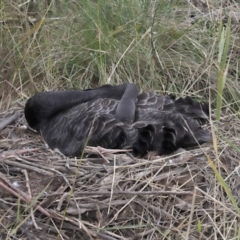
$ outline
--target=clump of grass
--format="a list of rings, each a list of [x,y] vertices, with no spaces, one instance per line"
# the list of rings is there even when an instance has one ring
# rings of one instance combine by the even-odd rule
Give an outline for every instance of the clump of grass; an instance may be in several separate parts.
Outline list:
[[[35,5],[31,13],[29,9],[12,2],[3,4],[1,15],[6,23],[2,30],[2,41],[5,47],[1,48],[3,59],[1,68],[6,70],[2,76],[5,92],[16,93],[21,96],[33,92],[61,88],[77,88],[94,87],[105,83],[118,84],[124,82],[134,82],[144,89],[153,89],[177,94],[192,95],[199,99],[202,94],[207,98],[209,94],[209,86],[214,95],[216,94],[215,84],[218,70],[216,68],[215,62],[218,50],[216,44],[218,36],[217,28],[212,29],[207,14],[200,15],[201,19],[196,21],[190,18],[189,6],[182,1],[173,2],[159,1],[114,1],[104,0],[100,1],[85,1],[70,3],[60,2]],[[228,81],[229,85],[223,95],[229,105],[236,108],[236,100],[239,96],[239,92],[235,89],[236,82]],[[19,22],[15,22],[13,26],[7,22],[7,16],[11,18],[16,7],[18,11]],[[32,26],[29,21],[30,13],[36,18]],[[216,25],[216,21],[211,24]]]
[[[186,18],[185,14],[189,8],[180,3],[160,1],[155,3],[150,1],[113,1],[101,0],[103,1],[85,1],[70,3],[62,2],[48,6],[38,6],[39,12],[44,18],[39,30],[36,26],[16,31],[7,25],[9,48],[15,49],[18,54],[10,54],[6,60],[10,61],[14,58],[16,62],[13,71],[9,71],[9,82],[16,75],[14,85],[22,85],[26,84],[28,89],[30,84],[36,91],[42,89],[52,89],[61,87],[86,87],[109,83],[133,82],[138,83],[141,87],[178,93],[182,92],[188,94],[193,90],[192,85],[199,89],[199,85],[206,89],[207,85],[198,74],[203,74],[203,63],[211,46],[211,41],[205,46],[201,45],[208,37],[206,32],[201,33],[197,43],[193,36],[196,27],[181,27]],[[176,14],[173,6],[182,8]],[[22,14],[28,15],[27,11]]]

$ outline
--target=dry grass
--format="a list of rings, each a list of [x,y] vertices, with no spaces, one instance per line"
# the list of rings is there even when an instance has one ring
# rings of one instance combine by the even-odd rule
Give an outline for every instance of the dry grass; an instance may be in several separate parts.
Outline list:
[[[219,172],[231,190],[234,198],[238,201],[240,196],[239,179],[239,153],[222,141],[219,143],[217,155],[211,146],[207,146],[177,153],[171,156],[164,156],[160,157],[150,153],[143,159],[133,157],[130,152],[87,147],[84,152],[89,155],[81,159],[67,158],[47,148],[39,135],[23,128],[25,121],[21,107],[1,113],[1,118],[6,120],[13,112],[20,111],[20,115],[15,124],[11,124],[2,131],[0,137],[1,150],[0,157],[1,225],[0,235],[5,239],[74,239],[238,239],[239,209],[235,208],[222,185],[217,179],[207,159],[208,156],[214,161]],[[236,135],[240,126],[239,121],[235,114],[222,119],[220,128],[225,137]]]
[[[167,0],[151,1],[128,0],[124,1],[80,1],[41,1],[28,7],[20,1],[0,1],[0,55],[0,200],[0,239],[168,239],[213,239],[240,240],[239,179],[240,132],[239,107],[240,92],[239,85],[239,15],[240,7],[237,1],[171,1]],[[136,158],[126,151],[114,151],[96,148],[87,148],[83,159],[71,159],[46,148],[40,136],[21,127],[26,124],[23,114],[24,103],[29,96],[38,91],[57,89],[93,87],[105,83],[117,84],[124,82],[133,82],[138,84],[142,90],[154,89],[162,93],[174,93],[178,95],[189,95],[195,98],[208,100],[212,108],[211,130],[216,137],[213,145],[179,152],[172,156],[155,156],[151,152],[143,159]],[[227,30],[228,17],[231,17],[229,46],[227,48]],[[215,120],[215,111],[216,105],[221,114],[220,121]],[[217,95],[222,99],[222,104],[217,103]]]

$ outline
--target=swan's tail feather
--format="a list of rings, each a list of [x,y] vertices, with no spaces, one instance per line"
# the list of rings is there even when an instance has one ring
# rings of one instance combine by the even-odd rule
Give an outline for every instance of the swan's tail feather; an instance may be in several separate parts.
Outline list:
[[[199,144],[202,144],[207,142],[211,142],[212,140],[212,134],[208,132],[208,131],[201,128],[197,128],[194,132],[189,132],[185,138],[185,140],[182,145],[183,149],[184,148],[195,146]]]
[[[180,98],[175,101],[175,107],[177,110],[177,112],[198,120],[201,125],[205,123],[206,119],[208,119],[209,115],[209,104],[207,103],[201,103],[193,101],[193,99],[189,97],[184,97],[186,98]]]

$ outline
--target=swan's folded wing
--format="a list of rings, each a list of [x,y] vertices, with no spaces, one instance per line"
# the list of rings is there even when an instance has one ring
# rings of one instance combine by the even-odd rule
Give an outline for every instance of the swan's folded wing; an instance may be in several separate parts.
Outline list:
[[[64,112],[60,113],[51,119],[49,121],[42,129],[42,135],[48,145],[52,148],[57,148],[64,154],[68,156],[80,156],[85,145],[94,146],[101,146],[107,148],[122,148],[128,144],[128,138],[129,134],[126,129],[131,127],[126,126],[118,120],[114,114],[118,103],[118,101],[111,99],[99,99],[98,101],[88,102],[74,107]]]

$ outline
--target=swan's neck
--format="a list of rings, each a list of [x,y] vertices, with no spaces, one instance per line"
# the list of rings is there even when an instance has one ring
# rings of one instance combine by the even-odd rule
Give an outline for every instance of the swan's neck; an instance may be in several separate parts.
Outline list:
[[[116,117],[121,121],[130,123],[134,121],[135,115],[136,103],[138,95],[139,92],[137,87],[135,87],[137,86],[133,84],[129,86],[124,93],[118,105],[116,112]]]

